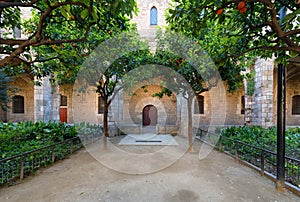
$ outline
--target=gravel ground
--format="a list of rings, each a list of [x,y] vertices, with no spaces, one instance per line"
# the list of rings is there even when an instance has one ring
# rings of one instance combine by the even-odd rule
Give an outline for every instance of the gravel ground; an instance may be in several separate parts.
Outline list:
[[[146,146],[124,146],[122,150],[127,149],[126,153],[131,153],[131,159],[127,159],[115,152],[111,151],[112,146],[110,144],[107,151],[103,151],[104,156],[99,159],[90,155],[91,148],[85,149],[81,149],[69,158],[50,167],[40,170],[38,175],[29,177],[22,181],[21,183],[14,186],[0,189],[0,201],[89,201],[168,201],[172,202],[181,201],[254,201],[300,201],[299,197],[287,191],[284,193],[279,193],[275,188],[275,184],[266,178],[259,175],[259,173],[237,163],[230,157],[216,151],[212,151],[205,159],[199,161],[199,156],[198,152],[201,147],[201,143],[195,142],[195,153],[186,153],[171,164],[165,163],[169,166],[161,166],[166,159],[175,155],[163,156],[164,152],[173,153],[171,150],[162,150],[158,147]],[[150,159],[134,161],[136,155],[142,151],[152,151],[153,148],[158,149],[162,152],[158,152]],[[142,166],[145,169],[135,170]],[[112,169],[105,165],[112,165]],[[117,161],[120,164],[113,164]],[[130,175],[130,170],[134,170]],[[148,172],[152,170],[156,172]]]

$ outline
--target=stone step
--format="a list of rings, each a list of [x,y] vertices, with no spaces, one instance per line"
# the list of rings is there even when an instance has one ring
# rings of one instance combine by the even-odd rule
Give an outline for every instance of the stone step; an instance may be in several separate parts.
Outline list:
[[[156,126],[145,126],[143,127],[142,128],[142,132],[141,130],[142,134],[156,134]]]

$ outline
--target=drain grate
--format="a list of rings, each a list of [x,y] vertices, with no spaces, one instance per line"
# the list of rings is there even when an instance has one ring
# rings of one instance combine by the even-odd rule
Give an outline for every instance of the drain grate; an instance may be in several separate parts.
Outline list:
[[[134,142],[163,142],[160,140],[137,140]]]

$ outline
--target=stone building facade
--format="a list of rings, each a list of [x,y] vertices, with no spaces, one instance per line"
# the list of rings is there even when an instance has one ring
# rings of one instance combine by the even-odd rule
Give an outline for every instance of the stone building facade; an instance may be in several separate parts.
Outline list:
[[[273,58],[267,60],[258,58],[254,66],[255,72],[255,89],[253,95],[247,95],[247,83],[241,88],[232,93],[225,91],[220,91],[220,86],[212,89],[211,91],[202,93],[198,101],[195,97],[192,105],[193,123],[194,127],[222,126],[239,125],[260,125],[267,127],[276,125],[277,81],[277,74],[276,65]],[[13,103],[8,112],[0,111],[0,120],[17,122],[26,120],[35,121],[43,120],[44,121],[60,121],[70,123],[86,122],[93,123],[102,124],[103,120],[103,113],[101,110],[101,99],[92,87],[85,93],[79,92],[71,85],[62,85],[58,86],[50,83],[49,78],[43,78],[41,86],[33,85],[32,78],[28,75],[24,75],[20,78],[17,78],[12,84],[18,87],[19,91],[14,95],[24,97],[24,112],[20,113],[14,113],[14,108]],[[173,95],[169,97],[160,98],[151,96],[160,90],[159,83],[151,85],[147,86],[147,89],[141,86],[132,95],[120,90],[115,98],[110,108],[109,115],[109,120],[110,124],[116,124],[121,130],[133,133],[138,133],[142,132],[144,126],[156,126],[156,131],[163,133],[176,133],[186,126],[187,122],[187,108],[186,101],[182,95]],[[141,37],[149,41],[152,50],[155,51],[155,33],[158,26],[162,27],[166,25],[164,14],[170,0],[138,0],[139,13],[131,20],[136,24]],[[286,121],[288,126],[300,126],[300,112],[296,110],[300,107],[300,98],[296,97],[300,94],[300,85],[299,60],[294,60],[287,68],[287,117]],[[218,85],[224,85],[226,90],[226,84],[222,83]]]

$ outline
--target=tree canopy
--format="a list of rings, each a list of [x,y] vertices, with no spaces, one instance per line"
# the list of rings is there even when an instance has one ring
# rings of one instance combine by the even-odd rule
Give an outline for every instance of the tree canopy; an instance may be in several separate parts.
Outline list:
[[[136,2],[133,0],[103,0],[99,1],[89,0],[72,0],[74,1],[64,0],[60,1],[54,0],[27,0],[21,1],[7,0],[0,2],[0,24],[4,33],[0,38],[1,47],[0,52],[3,56],[0,61],[0,66],[2,67],[23,65],[23,69],[30,71],[32,69],[26,67],[32,64],[39,63],[55,59],[61,55],[65,55],[63,51],[68,51],[71,59],[74,51],[69,52],[71,48],[77,46],[77,43],[84,43],[88,41],[95,44],[85,48],[85,51],[96,46],[99,40],[104,40],[108,36],[128,28],[128,22],[133,13],[136,9]],[[33,55],[32,47],[42,47],[42,51],[53,48],[58,54],[48,54],[40,55],[38,50]],[[30,8],[33,15],[31,19],[25,22],[22,18],[21,11],[25,8]],[[22,29],[22,38],[16,38],[13,33],[14,28]],[[95,32],[98,33],[98,37],[93,38]],[[65,60],[64,63],[70,62]]]
[[[0,1],[0,24],[2,33],[0,37],[0,67],[3,75],[17,76],[23,73],[28,73],[38,79],[50,75],[55,75],[55,79],[60,83],[74,83],[77,73],[86,57],[102,42],[125,30],[132,29],[129,20],[137,9],[135,0],[103,0],[99,1],[89,0],[25,0],[21,1],[7,0],[5,1]],[[0,102],[6,106],[9,99],[6,93]],[[16,30],[20,30],[22,34],[21,37],[16,35]],[[30,16],[24,16],[25,10]]]
[[[173,7],[169,8],[167,21],[170,25],[171,29],[178,31],[198,39],[201,44],[209,53],[213,57],[218,59],[216,63],[220,62],[220,66],[225,64],[230,58],[239,58],[239,56],[251,56],[271,57],[274,52],[285,51],[288,57],[296,57],[300,52],[300,1],[290,1],[280,0],[276,1],[266,0],[213,0],[215,1],[207,0],[200,1],[192,0],[173,0]]]

